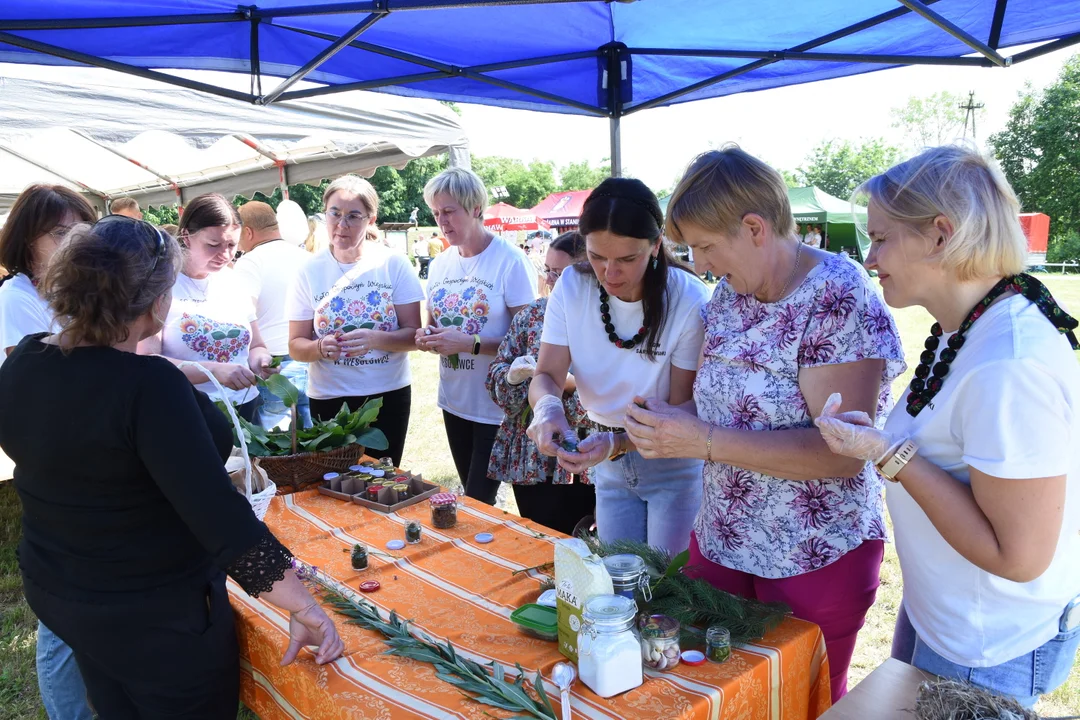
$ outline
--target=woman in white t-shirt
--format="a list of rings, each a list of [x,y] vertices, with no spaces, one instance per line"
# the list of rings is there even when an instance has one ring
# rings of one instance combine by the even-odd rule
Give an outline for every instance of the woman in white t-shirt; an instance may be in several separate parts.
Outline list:
[[[387,454],[400,465],[411,411],[411,377],[407,353],[414,348],[414,335],[420,324],[420,304],[425,294],[406,257],[377,242],[364,242],[378,212],[378,195],[370,183],[356,175],[345,175],[329,185],[323,195],[330,246],[316,252],[299,273],[291,289],[287,305],[290,356],[310,364],[307,390],[312,418],[328,420],[334,417],[345,403],[353,411],[377,396],[384,400],[374,427],[383,431],[389,443]]]
[[[80,194],[63,186],[31,185],[17,197],[0,234],[0,264],[8,273],[0,282],[0,365],[22,340],[28,335],[56,330],[51,309],[38,292],[38,283],[61,242],[74,224],[95,223],[96,212]],[[86,700],[86,689],[70,647],[39,621],[37,641],[37,674],[42,702],[50,717],[90,720],[92,713]],[[0,406],[4,405],[4,398],[0,398]]]
[[[655,399],[677,405],[690,401],[703,339],[701,308],[708,298],[708,288],[695,274],[676,264],[662,241],[663,217],[656,196],[639,180],[611,177],[596,188],[585,202],[579,228],[585,236],[588,262],[565,271],[556,284],[547,305],[540,352],[529,394],[535,417],[528,433],[544,455],[557,456],[562,467],[576,473],[595,465],[596,517],[600,537],[607,542],[621,539],[642,540],[676,554],[688,548],[691,528],[701,500],[701,459],[644,459],[625,433],[626,408],[632,403]],[[580,399],[597,431],[574,447],[561,398],[571,364]]]
[[[260,401],[256,378],[265,378],[278,371],[269,367],[273,359],[259,332],[255,305],[244,284],[229,266],[239,242],[241,220],[234,206],[220,194],[204,194],[193,199],[185,208],[179,223],[179,241],[185,250],[183,267],[174,286],[169,314],[161,331],[139,343],[139,354],[160,354],[176,364],[190,381],[214,400],[225,400],[237,407],[237,412],[248,421],[257,422],[257,412]],[[199,362],[226,388],[224,398],[202,371],[187,362]]]
[[[537,275],[531,262],[521,250],[486,230],[482,221],[489,194],[478,175],[463,168],[450,168],[429,181],[424,189],[425,199],[451,248],[434,257],[429,267],[427,326],[416,333],[416,346],[421,350],[441,354],[438,398],[454,463],[467,495],[493,505],[501,482],[488,477],[487,472],[493,444],[504,412],[492,401],[485,386],[488,371],[514,316],[537,297]]]
[[[860,189],[870,198],[868,231],[873,244],[866,266],[877,270],[886,302],[893,307],[922,306],[936,319],[901,409],[894,410],[881,432],[859,413],[836,413],[837,397],[832,398],[817,423],[834,453],[875,461],[887,481],[887,498],[903,575],[904,595],[894,638],[893,656],[934,674],[969,681],[1029,706],[1067,679],[1080,639],[1080,536],[1080,369],[1074,356],[1076,320],[1065,314],[1038,280],[1023,273],[1028,248],[1018,220],[1019,203],[1000,171],[977,153],[958,147],[936,147],[869,180]]]

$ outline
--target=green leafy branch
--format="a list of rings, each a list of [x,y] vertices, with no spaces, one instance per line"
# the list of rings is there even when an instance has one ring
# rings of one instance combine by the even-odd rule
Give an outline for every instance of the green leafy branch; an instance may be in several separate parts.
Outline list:
[[[733,643],[741,644],[760,638],[773,629],[792,611],[782,603],[766,603],[734,595],[715,588],[705,580],[690,577],[682,571],[689,561],[689,552],[685,551],[673,557],[665,550],[632,540],[621,540],[605,543],[594,535],[588,534],[581,537],[596,554],[602,557],[618,554],[634,554],[644,559],[653,596],[646,609],[650,613],[667,615],[679,621],[683,631],[683,640],[689,644],[701,643],[703,636],[701,629],[718,624],[728,629]]]
[[[432,664],[436,671],[436,677],[456,687],[463,696],[472,701],[515,713],[515,719],[537,718],[541,720],[556,720],[556,715],[543,687],[542,677],[538,670],[531,684],[537,698],[528,692],[524,671],[519,663],[514,663],[518,672],[515,679],[508,679],[502,665],[494,661],[484,665],[457,655],[451,643],[438,642],[422,634],[413,635],[409,622],[398,617],[395,611],[391,611],[388,620],[383,620],[375,606],[365,600],[348,597],[332,587],[320,583],[320,595],[339,614],[347,618],[347,622],[381,633],[390,648],[385,653]]]
[[[249,453],[253,457],[277,456],[293,454],[295,433],[295,452],[314,452],[331,450],[353,444],[358,444],[373,450],[385,450],[388,446],[388,441],[383,432],[370,426],[377,418],[384,399],[380,397],[369,401],[356,411],[351,411],[345,402],[336,416],[330,420],[317,422],[310,428],[293,427],[290,431],[276,430],[268,431],[261,426],[239,419]],[[295,387],[285,378],[279,375],[272,375],[266,382],[267,387],[290,407],[297,401],[299,394]],[[233,432],[234,445],[239,448],[240,444],[234,427]]]

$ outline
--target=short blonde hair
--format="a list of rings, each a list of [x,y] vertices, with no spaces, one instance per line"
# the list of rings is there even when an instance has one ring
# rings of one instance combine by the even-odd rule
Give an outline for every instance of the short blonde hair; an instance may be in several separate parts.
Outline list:
[[[275,211],[269,204],[259,201],[250,201],[239,207],[238,211],[243,226],[258,231],[279,226]]]
[[[868,180],[855,190],[855,196],[867,195],[885,215],[917,232],[924,233],[933,226],[936,217],[943,216],[952,224],[953,234],[945,243],[942,253],[942,265],[961,281],[1014,275],[1024,271],[1027,258],[1027,242],[1019,221],[1020,206],[1013,190],[996,164],[976,151],[956,145],[933,148]]]
[[[112,201],[110,205],[110,214],[118,214],[123,211],[139,211],[140,209],[138,202],[134,198],[126,197],[121,197]]]
[[[434,196],[440,194],[448,194],[463,208],[470,212],[475,208],[479,207],[482,215],[488,204],[488,193],[483,181],[478,175],[469,169],[461,168],[448,168],[427,182],[423,192],[424,199],[429,207],[434,207]]]
[[[348,174],[335,179],[326,189],[323,196],[324,210],[330,198],[335,192],[342,191],[357,196],[361,201],[369,215],[375,216],[378,212],[379,200],[377,192],[370,182],[365,179],[353,174]]]
[[[668,237],[676,243],[683,243],[680,224],[693,224],[710,231],[734,236],[746,214],[757,214],[769,223],[777,236],[783,237],[793,235],[795,228],[786,183],[776,170],[733,144],[727,144],[723,148],[701,154],[689,165],[669,201],[665,225]]]

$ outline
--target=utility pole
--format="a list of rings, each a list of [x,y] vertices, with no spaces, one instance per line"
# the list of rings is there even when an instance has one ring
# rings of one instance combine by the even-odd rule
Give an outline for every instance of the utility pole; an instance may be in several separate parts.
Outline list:
[[[964,139],[967,139],[967,130],[969,119],[971,127],[972,139],[976,139],[976,111],[984,108],[986,106],[982,103],[975,103],[974,95],[974,91],[970,91],[967,103],[958,107],[966,111],[964,123]]]

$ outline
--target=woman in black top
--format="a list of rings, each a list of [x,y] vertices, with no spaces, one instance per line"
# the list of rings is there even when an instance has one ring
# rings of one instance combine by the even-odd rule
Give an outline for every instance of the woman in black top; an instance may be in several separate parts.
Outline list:
[[[148,223],[112,215],[94,225],[77,228],[56,255],[43,281],[43,290],[63,329],[55,336],[44,333],[25,337],[0,368],[0,398],[19,413],[0,413],[0,446],[15,462],[15,486],[23,505],[23,537],[18,551],[27,601],[40,619],[72,647],[94,707],[102,718],[235,718],[239,680],[238,647],[225,585],[226,572],[248,592],[290,612],[290,643],[282,663],[292,662],[303,645],[318,645],[317,663],[331,662],[344,651],[334,625],[291,570],[291,555],[254,515],[245,498],[234,490],[222,465],[232,445],[226,418],[167,359],[135,354],[136,343],[160,330],[181,261],[177,242]]]

